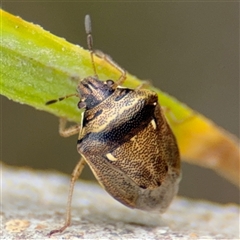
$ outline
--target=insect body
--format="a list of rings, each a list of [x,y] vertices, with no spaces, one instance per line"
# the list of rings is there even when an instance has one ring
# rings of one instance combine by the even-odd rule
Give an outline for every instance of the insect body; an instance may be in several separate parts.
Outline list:
[[[158,102],[158,98],[156,93],[149,90],[139,88],[133,89],[126,88],[119,86],[126,78],[126,73],[105,54],[104,59],[117,68],[122,74],[117,83],[110,80],[104,82],[99,80],[97,76],[84,78],[78,85],[78,93],[81,100],[78,104],[79,109],[83,109],[82,120],[80,127],[76,127],[66,131],[62,129],[61,132],[63,136],[68,136],[79,131],[77,149],[82,157],[73,172],[70,189],[68,205],[67,218],[64,226],[60,229],[52,231],[50,235],[54,233],[63,231],[70,223],[70,219],[71,201],[74,183],[79,176],[85,163],[89,165],[95,176],[100,183],[110,195],[128,207],[151,211],[164,212],[171,202],[178,190],[178,186],[180,179],[180,160],[178,147],[174,136],[165,118]],[[86,20],[89,47],[94,65],[93,57],[90,22],[89,15]],[[52,103],[56,100],[54,100],[47,103]]]
[[[145,210],[156,210],[160,212],[164,212],[170,203],[177,190],[179,174],[179,154],[175,139],[162,113],[159,105],[157,96],[154,92],[147,90],[133,90],[126,88],[118,88],[114,89],[112,86],[97,79],[90,77],[80,82],[78,89],[83,99],[80,103],[85,106],[86,110],[83,117],[82,127],[77,146],[78,151],[89,165],[100,183],[114,198],[126,205],[133,208],[137,208]]]

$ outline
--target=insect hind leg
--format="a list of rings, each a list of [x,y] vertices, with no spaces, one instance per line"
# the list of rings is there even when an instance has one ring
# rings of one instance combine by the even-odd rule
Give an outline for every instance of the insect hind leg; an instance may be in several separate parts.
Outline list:
[[[61,228],[53,230],[48,234],[48,238],[49,237],[54,234],[63,232],[70,224],[71,222],[71,207],[73,194],[74,186],[76,181],[79,177],[81,174],[84,167],[86,163],[83,157],[81,157],[81,158],[75,167],[73,171],[70,183],[69,191],[68,196],[68,198],[66,210],[66,217],[64,225]]]

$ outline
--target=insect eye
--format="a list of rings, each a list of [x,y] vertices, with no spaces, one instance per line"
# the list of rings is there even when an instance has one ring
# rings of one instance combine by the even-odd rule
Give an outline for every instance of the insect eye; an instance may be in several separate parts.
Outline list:
[[[77,107],[78,105],[79,110],[80,109],[86,108],[86,103],[82,101],[79,101]]]
[[[114,85],[114,81],[112,80],[106,80],[106,82],[107,86],[112,87]]]

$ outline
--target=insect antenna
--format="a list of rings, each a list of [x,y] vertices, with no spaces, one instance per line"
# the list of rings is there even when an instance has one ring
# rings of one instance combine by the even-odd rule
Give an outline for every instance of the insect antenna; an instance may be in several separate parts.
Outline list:
[[[93,42],[92,33],[91,23],[91,19],[89,15],[86,15],[85,18],[85,29],[87,36],[87,42],[88,48],[90,52],[91,60],[94,73],[95,76],[98,80],[98,74],[97,76],[96,68],[94,60]],[[49,101],[46,102],[45,105],[49,105],[63,100],[70,97],[75,96],[79,97],[77,93],[73,93],[75,94],[70,94],[59,98],[57,99],[53,99]]]
[[[77,93],[73,93],[75,94],[71,94],[58,98],[59,99],[54,99],[46,102],[45,105],[49,105],[63,100],[73,96],[79,97]]]
[[[98,80],[98,74],[97,76],[96,68],[94,60],[93,42],[92,33],[91,20],[90,15],[86,15],[85,18],[85,29],[87,36],[87,42],[88,48],[90,52],[91,60],[94,73],[95,76]]]

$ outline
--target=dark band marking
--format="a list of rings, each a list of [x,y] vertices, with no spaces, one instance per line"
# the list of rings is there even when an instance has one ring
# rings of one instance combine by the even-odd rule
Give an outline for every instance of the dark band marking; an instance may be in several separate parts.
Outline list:
[[[99,93],[94,95],[92,89],[88,86],[90,85],[84,84],[84,88],[85,86],[88,90],[89,88],[90,93],[85,95],[86,110],[87,110],[91,109],[99,104],[105,99],[109,97],[114,91],[115,90],[109,87],[105,84],[100,88],[97,88],[98,92]],[[91,86],[93,86],[92,83]]]
[[[92,132],[88,133],[81,139],[78,139],[77,141],[77,145],[81,144],[84,139],[90,137],[88,136],[92,134],[90,133]]]
[[[92,89],[89,87],[89,83],[87,84],[82,83],[82,85],[86,88],[92,93]]]
[[[96,86],[90,81],[87,83],[92,86],[94,89],[98,89],[98,86]],[[84,86],[85,86],[85,85],[84,84]]]
[[[82,125],[84,128],[86,125],[86,124],[93,120],[103,112],[103,110],[101,109],[97,111],[96,112],[92,118],[88,119],[85,117],[84,117]]]
[[[116,127],[111,130],[107,132],[102,131],[104,132],[93,133],[87,134],[82,140],[98,141],[111,144],[115,144],[120,145],[127,141],[128,141],[140,131],[147,126],[152,119],[153,118],[155,106],[153,105],[145,105],[141,110],[134,115],[131,119],[117,127]]]
[[[119,95],[120,96],[118,96],[113,100],[118,101],[122,99],[122,98],[126,96],[129,92],[134,91],[130,89],[120,89],[122,90],[118,89],[121,91]]]

